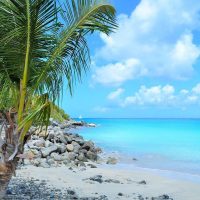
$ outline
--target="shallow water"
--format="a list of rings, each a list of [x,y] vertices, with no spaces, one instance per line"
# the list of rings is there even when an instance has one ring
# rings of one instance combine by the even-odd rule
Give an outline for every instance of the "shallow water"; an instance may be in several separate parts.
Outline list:
[[[91,139],[98,145],[103,148],[107,152],[115,152],[119,154],[124,162],[138,166],[149,168],[155,168],[167,170],[172,170],[200,175],[200,119],[84,119],[84,121],[98,124],[98,128],[83,128],[77,131],[87,139]],[[132,161],[133,157],[138,159],[138,161]]]

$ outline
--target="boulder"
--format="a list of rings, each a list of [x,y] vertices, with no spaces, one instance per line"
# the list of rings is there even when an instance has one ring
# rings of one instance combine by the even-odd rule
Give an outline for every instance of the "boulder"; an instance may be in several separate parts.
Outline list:
[[[92,141],[88,141],[83,144],[82,149],[86,149],[88,151],[94,147],[94,145]]]
[[[73,152],[69,152],[68,156],[69,160],[75,161],[74,160],[76,159],[77,156],[78,155]]]
[[[108,157],[106,164],[113,164],[111,165],[117,164],[118,160],[114,157]]]
[[[40,164],[39,166],[45,168],[50,168],[50,166],[46,161],[46,159],[41,159]]]
[[[86,153],[86,157],[90,160],[95,161],[97,160],[97,154],[93,152],[89,151]]]
[[[58,148],[57,150],[60,154],[65,153],[67,148],[65,144],[61,143],[62,144],[56,144]]]
[[[74,150],[74,146],[71,144],[67,144],[66,147],[68,152],[72,152]]]
[[[35,158],[41,158],[42,155],[40,151],[35,149],[30,150],[31,153],[33,153]]]
[[[87,162],[88,161],[84,154],[82,153],[81,152],[77,158],[79,161]]]
[[[41,151],[43,157],[46,157],[51,154],[51,153],[56,151],[57,150],[57,146],[55,145],[53,145],[47,148],[42,148]]]
[[[44,147],[45,145],[45,140],[42,138],[37,139],[39,140],[34,140],[35,142],[34,141],[34,146],[40,147]]]
[[[65,158],[61,155],[57,153],[51,153],[51,158],[55,160],[56,161],[63,161]]]
[[[46,140],[45,143],[45,147],[47,148],[54,145],[53,143],[48,140]]]
[[[32,165],[37,166],[35,167],[39,167],[41,161],[39,160],[41,159],[35,159],[30,161]]]
[[[74,148],[74,150],[72,150],[76,153],[79,153],[79,150],[81,146],[76,142],[74,141],[72,141],[72,144]]]
[[[47,163],[50,165],[54,165],[55,163],[54,159],[51,158],[47,160]]]

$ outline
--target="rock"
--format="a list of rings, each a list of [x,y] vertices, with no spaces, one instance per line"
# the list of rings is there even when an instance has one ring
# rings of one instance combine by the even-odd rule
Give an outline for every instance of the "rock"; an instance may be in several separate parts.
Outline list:
[[[86,157],[91,160],[94,161],[98,160],[97,159],[97,154],[90,151],[89,150],[86,154]]]
[[[65,144],[61,143],[62,144],[56,144],[58,148],[57,150],[60,154],[65,153],[67,148]]]
[[[103,180],[101,175],[95,175],[97,176],[90,177],[89,180],[94,181],[99,183],[103,183]]]
[[[54,165],[55,163],[54,159],[51,158],[47,160],[47,163],[50,165]]]
[[[86,149],[88,151],[94,147],[94,146],[93,142],[89,141],[87,142],[85,142],[82,147],[82,149]]]
[[[44,130],[40,131],[37,132],[39,133],[35,133],[40,137],[45,138],[48,136],[48,131]]]
[[[60,142],[61,143],[68,144],[68,142],[65,137],[62,131],[61,133],[59,130],[59,132],[56,136],[56,141]]]
[[[163,194],[165,195],[162,195],[158,197],[154,197],[155,200],[174,200],[168,196],[170,195]]]
[[[107,179],[103,182],[112,183],[120,184],[120,181],[119,180],[111,179]]]
[[[32,165],[36,166],[37,168],[40,164],[40,159],[35,159],[30,161]]]
[[[41,139],[35,140],[34,145],[38,147],[44,147],[45,145],[45,140],[43,138],[39,138]]]
[[[68,159],[73,161],[74,160],[76,159],[77,156],[78,155],[73,152],[69,152],[68,157]]]
[[[81,146],[76,142],[74,141],[72,141],[72,144],[74,149],[72,150],[76,153],[79,153],[79,150]]]
[[[123,193],[118,193],[118,196],[123,196]]]
[[[54,140],[55,135],[54,130],[50,131],[49,130],[47,140],[52,141]]]
[[[89,166],[91,168],[97,168],[97,166],[93,164],[89,163],[91,164],[87,164],[87,166]]]
[[[57,150],[57,146],[55,145],[54,145],[50,146],[51,147],[41,149],[42,156],[45,157],[46,157],[51,154],[51,153],[56,151]]]
[[[53,120],[52,122],[51,120],[51,124],[53,127],[58,126],[59,126],[59,123],[57,121]]]
[[[138,184],[146,185],[147,184],[145,180],[141,180],[143,181],[138,182]]]
[[[64,135],[65,139],[66,139],[67,143],[71,143],[72,141],[72,137],[68,135]]]
[[[45,146],[46,148],[54,145],[53,143],[48,140],[45,141]]]
[[[65,158],[61,155],[57,153],[51,153],[51,158],[52,158],[56,161],[63,161],[64,159]]]
[[[74,150],[74,146],[72,144],[68,144],[66,145],[67,151],[72,152]]]
[[[88,161],[84,154],[82,153],[80,153],[77,159],[80,161],[87,162]]]
[[[78,163],[79,168],[80,167],[86,167],[85,163],[80,161]]]
[[[33,149],[29,151],[33,153],[35,158],[41,158],[42,155],[41,152],[35,149]]]
[[[39,166],[45,168],[50,168],[49,164],[46,162],[46,159],[41,159],[40,164]]]
[[[106,164],[113,164],[111,165],[117,164],[117,159],[113,157],[109,157],[107,160]]]

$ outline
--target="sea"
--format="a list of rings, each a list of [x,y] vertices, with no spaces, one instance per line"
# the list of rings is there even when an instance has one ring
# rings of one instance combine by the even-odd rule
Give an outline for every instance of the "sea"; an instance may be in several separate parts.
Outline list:
[[[105,153],[117,155],[121,160],[121,162],[129,166],[143,167],[149,169],[156,169],[187,173],[194,175],[200,175],[200,119],[118,119],[114,118],[104,119],[87,118],[82,120],[90,123],[94,123],[98,126],[95,128],[81,128],[76,131],[82,135],[85,139],[94,141],[96,145],[102,148]]]

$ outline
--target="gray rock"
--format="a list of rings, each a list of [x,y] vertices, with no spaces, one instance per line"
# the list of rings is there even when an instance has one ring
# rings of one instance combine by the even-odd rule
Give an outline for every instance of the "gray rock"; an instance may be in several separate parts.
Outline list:
[[[39,166],[41,161],[39,160],[41,159],[35,159],[30,161],[32,165],[36,166],[37,168]]]
[[[137,183],[139,184],[146,185],[148,183],[144,180],[143,180],[139,182]]]
[[[89,166],[91,168],[97,168],[97,166],[93,164],[89,163],[91,164],[87,164],[87,166]]]
[[[76,159],[77,156],[78,155],[73,152],[69,152],[68,156],[69,160],[73,160],[72,161]]]
[[[80,161],[87,162],[88,160],[83,153],[80,153],[77,159]]]
[[[55,145],[54,145],[50,146],[51,147],[41,149],[42,156],[45,157],[46,157],[51,154],[51,153],[56,151],[57,150],[57,146]]]
[[[54,159],[51,158],[47,160],[47,163],[50,165],[54,165],[55,163]]]
[[[46,148],[54,145],[53,143],[48,140],[45,141],[45,146]]]
[[[41,139],[35,140],[34,145],[38,147],[44,147],[45,145],[45,140],[43,138],[39,138]]]
[[[82,149],[86,149],[88,151],[94,147],[94,146],[93,142],[89,141],[87,142],[85,142],[82,147]]]
[[[72,152],[74,150],[74,146],[72,144],[68,144],[66,145],[67,151]]]
[[[60,154],[65,153],[67,148],[65,144],[61,143],[62,144],[56,144],[58,148],[57,150]]]
[[[94,181],[99,183],[103,183],[103,180],[101,175],[95,175],[97,176],[90,177],[89,180]]]
[[[120,181],[115,179],[107,179],[103,182],[111,183],[120,184]]]
[[[117,164],[118,160],[114,157],[108,157],[106,164],[113,164],[111,165]]]
[[[46,161],[46,159],[41,159],[40,165],[38,166],[45,168],[50,168],[50,166]]]
[[[79,153],[79,150],[81,146],[76,142],[74,141],[72,141],[72,143],[74,150],[72,150],[76,153]]]
[[[97,159],[97,154],[90,151],[88,151],[86,155],[87,158],[93,161],[96,161]]]
[[[29,151],[34,154],[34,158],[41,158],[42,155],[40,151],[35,149],[33,149]]]
[[[66,159],[61,155],[57,153],[51,153],[51,158],[52,158],[56,161],[62,161]]]

